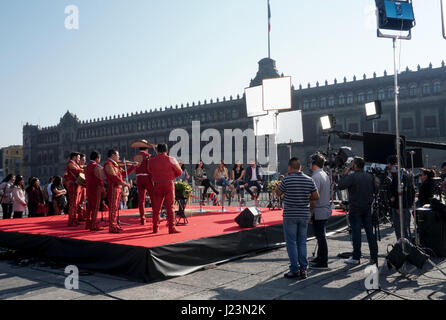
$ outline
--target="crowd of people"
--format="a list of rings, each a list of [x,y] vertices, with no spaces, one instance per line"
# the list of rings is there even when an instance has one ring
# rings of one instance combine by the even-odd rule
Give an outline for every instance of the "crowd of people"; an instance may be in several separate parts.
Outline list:
[[[32,177],[26,183],[21,175],[8,175],[0,185],[0,199],[4,219],[22,218],[27,210],[29,217],[68,214],[68,226],[76,227],[85,221],[85,229],[93,231],[102,230],[97,221],[98,211],[109,211],[109,233],[123,232],[117,218],[118,210],[139,207],[140,225],[146,225],[145,208],[150,204],[153,210],[152,219],[153,232],[158,233],[159,218],[163,203],[167,216],[169,233],[178,233],[174,224],[173,204],[175,200],[174,181],[192,182],[201,192],[201,199],[203,203],[210,188],[215,194],[228,191],[232,197],[237,193],[243,202],[245,192],[251,195],[251,199],[256,199],[263,189],[264,179],[261,168],[255,161],[249,161],[249,167],[245,168],[238,160],[231,170],[221,161],[209,179],[204,163],[200,160],[191,176],[183,163],[168,155],[167,144],[156,145],[156,156],[151,156],[148,151],[150,146],[145,140],[140,140],[141,146],[131,163],[120,161],[118,149],[109,149],[105,165],[101,166],[101,154],[96,151],[91,152],[88,164],[85,154],[72,152],[63,177],[54,176],[42,187],[38,178]],[[326,224],[332,213],[333,205],[333,182],[325,170],[326,160],[322,154],[316,153],[311,158],[310,165],[311,177],[303,173],[301,162],[296,157],[289,160],[287,173],[281,180],[275,191],[277,197],[283,199],[283,226],[286,246],[290,261],[290,271],[284,277],[291,278],[307,278],[307,268],[328,268],[328,248],[326,234]],[[421,168],[417,177],[403,169],[398,173],[396,155],[388,158],[386,174],[390,183],[387,189],[392,220],[396,238],[411,238],[410,224],[415,198],[419,207],[428,204],[438,190],[446,194],[446,162],[442,163],[440,173],[433,169]],[[370,262],[376,265],[378,257],[377,239],[373,231],[372,206],[378,191],[378,180],[364,170],[365,160],[356,156],[337,181],[336,190],[348,190],[349,210],[349,221],[352,234],[353,252],[351,257],[345,260],[346,264],[356,265],[360,263],[361,253],[361,229],[365,230],[370,251]],[[317,256],[309,263],[307,259],[306,239],[308,223],[312,223],[318,245]],[[398,174],[403,184],[401,209],[398,195]],[[136,180],[129,182],[128,177],[132,172],[136,172]],[[404,218],[404,227],[400,228],[400,213]]]
[[[279,197],[283,196],[283,227],[287,250],[290,261],[290,271],[283,276],[287,278],[306,278],[308,267],[324,269],[328,267],[328,249],[326,235],[326,224],[332,212],[332,199],[331,192],[332,182],[327,174],[323,169],[326,162],[324,156],[320,154],[316,154],[311,157],[310,165],[311,177],[304,174],[299,159],[293,158],[289,160],[288,172],[278,187],[276,192]],[[396,156],[390,156],[387,161],[386,179],[391,182],[386,190],[388,198],[394,231],[397,240],[403,237],[408,240],[412,240],[410,229],[411,215],[415,214],[412,209],[416,200],[416,206],[419,207],[430,203],[436,193],[446,195],[446,161],[441,166],[441,172],[425,168],[420,169],[419,174],[415,176],[404,169],[398,172]],[[355,157],[350,165],[345,169],[336,186],[337,190],[348,190],[348,215],[352,238],[353,251],[351,256],[343,261],[349,265],[360,265],[361,253],[362,229],[365,230],[370,252],[370,264],[378,264],[378,248],[376,235],[373,231],[373,207],[379,188],[379,182],[372,174],[365,171],[365,160],[360,157]],[[309,263],[307,259],[307,228],[311,221],[318,245],[317,256]],[[401,209],[398,194],[398,175],[400,175],[403,186],[402,191],[402,207]],[[403,214],[403,229],[400,225],[400,214]]]

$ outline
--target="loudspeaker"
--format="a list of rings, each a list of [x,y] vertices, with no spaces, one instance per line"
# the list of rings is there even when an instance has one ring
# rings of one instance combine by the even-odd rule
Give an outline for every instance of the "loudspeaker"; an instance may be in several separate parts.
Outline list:
[[[378,13],[379,17],[378,24],[379,29],[384,29],[400,31],[407,31],[414,27],[415,23],[414,13],[412,3],[405,1],[386,0],[382,1],[377,1]]]
[[[411,149],[406,149],[406,162],[407,168],[411,168],[412,164],[412,161],[410,152],[413,151],[415,152],[413,156],[414,168],[422,168],[424,167],[423,160],[423,156],[422,149],[420,148],[415,148]]]
[[[235,222],[239,225],[240,228],[252,228],[260,224],[262,214],[260,210],[255,207],[249,207],[244,210],[235,218]]]
[[[416,217],[418,225],[419,234],[421,247],[431,248],[438,257],[446,257],[446,225],[441,217],[440,218],[440,213],[430,208],[420,208],[416,210]]]
[[[365,161],[371,163],[387,164],[387,158],[392,155],[396,155],[396,136],[391,134],[370,133],[364,132],[363,137],[363,152]],[[402,157],[402,163],[403,167],[406,167],[405,162],[405,136],[400,136],[401,140],[400,146],[400,150]]]

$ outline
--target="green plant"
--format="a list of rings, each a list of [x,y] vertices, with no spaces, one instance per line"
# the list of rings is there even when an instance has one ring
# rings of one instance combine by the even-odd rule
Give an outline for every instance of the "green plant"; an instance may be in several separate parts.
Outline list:
[[[175,196],[178,198],[188,198],[189,196],[192,192],[192,188],[188,183],[181,180],[175,182]]]
[[[278,180],[273,180],[268,183],[268,189],[270,192],[274,192],[279,184],[280,184],[280,181]]]

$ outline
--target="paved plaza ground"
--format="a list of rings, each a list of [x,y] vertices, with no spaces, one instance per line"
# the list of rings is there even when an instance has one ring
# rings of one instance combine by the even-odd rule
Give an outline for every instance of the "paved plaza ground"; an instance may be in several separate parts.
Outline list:
[[[44,266],[38,261],[22,267],[12,260],[0,260],[0,299],[24,300],[29,299],[59,300],[130,299],[179,300],[246,300],[255,299],[270,300],[274,299],[297,300],[319,299],[356,300],[365,298],[367,294],[364,284],[365,270],[368,265],[368,246],[363,238],[363,258],[360,265],[352,268],[346,266],[342,260],[336,256],[340,253],[351,251],[351,245],[348,233],[342,232],[331,236],[329,240],[329,270],[309,270],[309,278],[305,280],[287,280],[282,275],[288,271],[288,257],[284,248],[260,253],[238,260],[208,268],[185,276],[152,283],[137,283],[106,274],[81,272],[79,290],[67,290],[64,286],[65,278],[63,266],[59,268]],[[421,270],[415,270],[404,277],[394,270],[383,267],[380,274],[381,287],[408,299],[429,300],[446,300],[446,278],[438,271],[427,265]],[[393,245],[395,237],[390,226],[386,224],[381,231],[382,239],[379,243],[379,264],[383,265],[388,243]],[[370,299],[400,299],[383,293],[374,293]],[[309,240],[307,253],[311,258],[315,245],[315,240]],[[445,259],[434,259],[441,269],[446,270]]]

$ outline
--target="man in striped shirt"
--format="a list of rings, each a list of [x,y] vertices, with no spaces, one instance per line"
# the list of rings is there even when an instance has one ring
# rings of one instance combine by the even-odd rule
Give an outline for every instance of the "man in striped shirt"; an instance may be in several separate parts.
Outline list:
[[[287,278],[294,278],[299,277],[304,280],[307,276],[307,267],[308,267],[306,242],[307,238],[307,230],[310,214],[310,201],[315,201],[319,199],[319,195],[314,181],[309,177],[301,172],[301,164],[298,158],[291,158],[288,164],[288,173],[275,191],[279,197],[284,193],[283,227],[287,250],[290,261],[290,272],[284,275]]]

